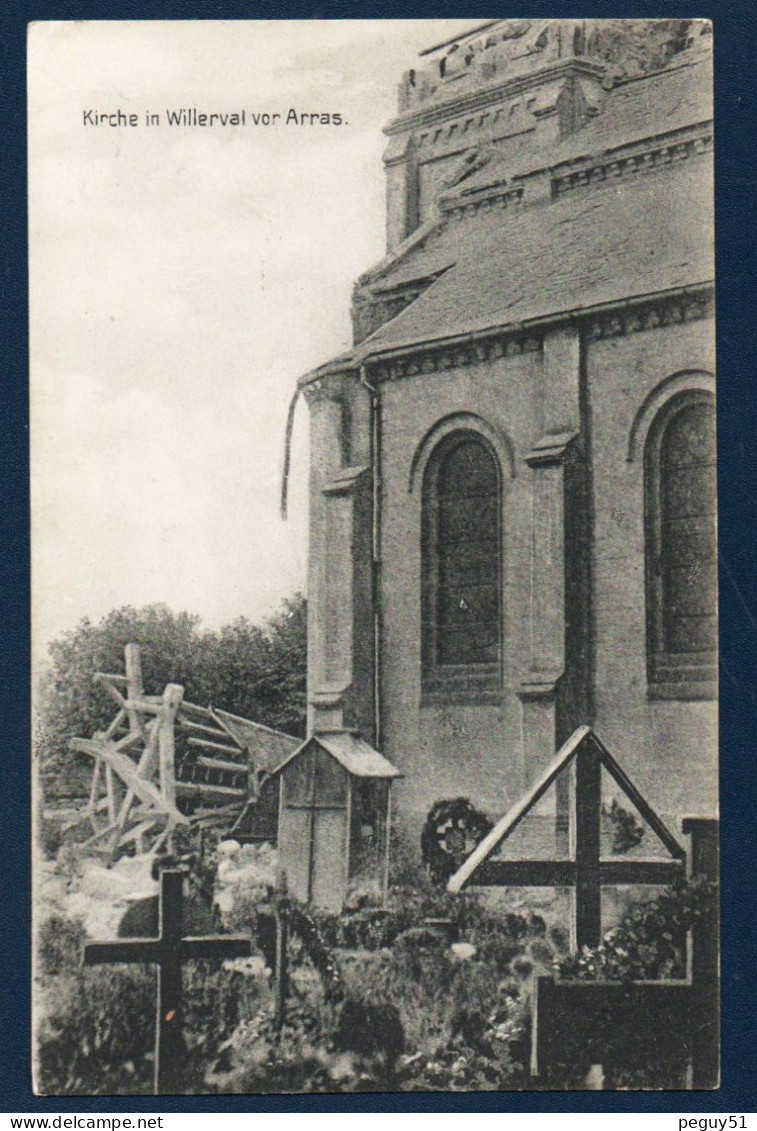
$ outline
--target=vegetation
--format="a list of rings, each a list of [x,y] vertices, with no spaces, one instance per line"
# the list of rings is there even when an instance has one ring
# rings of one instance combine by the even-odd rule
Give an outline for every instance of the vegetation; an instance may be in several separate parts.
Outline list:
[[[336,916],[295,907],[292,915],[291,988],[282,1029],[276,1029],[270,979],[243,960],[229,964],[189,963],[186,968],[186,1090],[192,1092],[336,1092],[386,1090],[510,1090],[534,1086],[528,1075],[531,994],[534,974],[554,973],[563,978],[624,980],[680,977],[684,975],[686,931],[702,916],[712,913],[713,887],[700,880],[665,889],[648,902],[633,907],[597,948],[570,955],[566,931],[551,908],[543,914],[487,905],[471,895],[448,895],[419,873],[416,883],[392,889],[386,908],[363,901]],[[79,962],[84,933],[80,923],[57,916],[41,925],[37,966],[45,1012],[39,1030],[37,1081],[43,1093],[60,1095],[150,1092],[156,979],[150,970],[81,968]],[[272,940],[265,937],[265,888],[237,901],[223,924],[234,931],[249,931],[270,967]],[[616,1086],[648,1087],[675,1071],[672,1066],[651,1066],[648,1072],[618,1073]]]
[[[561,960],[557,967],[560,977],[573,979],[627,981],[631,980],[681,978],[686,977],[686,934],[701,917],[714,913],[715,886],[700,877],[663,890],[648,902],[637,904],[629,910],[618,927],[608,932],[596,949],[583,948],[581,952]]]

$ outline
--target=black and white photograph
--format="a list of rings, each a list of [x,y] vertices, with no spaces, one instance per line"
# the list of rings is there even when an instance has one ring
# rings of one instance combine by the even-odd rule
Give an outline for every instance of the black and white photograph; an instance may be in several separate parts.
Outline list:
[[[51,21],[28,26],[28,82],[33,698],[33,1085],[43,1097],[712,1090],[720,1086],[719,982],[718,665],[712,23],[704,19],[502,19]]]

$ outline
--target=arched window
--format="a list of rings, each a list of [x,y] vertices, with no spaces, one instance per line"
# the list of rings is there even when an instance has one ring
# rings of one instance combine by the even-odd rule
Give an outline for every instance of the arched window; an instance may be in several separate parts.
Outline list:
[[[501,684],[501,534],[500,471],[496,457],[488,442],[475,432],[463,430],[445,436],[432,454],[425,472],[423,488],[422,605],[422,659],[424,692],[454,691],[466,694],[495,689]]]
[[[660,412],[648,435],[645,457],[647,521],[646,545],[649,678],[652,690],[671,697],[708,697],[713,695],[716,676],[717,624],[716,481],[715,418],[713,398],[705,391],[690,391],[673,398]]]

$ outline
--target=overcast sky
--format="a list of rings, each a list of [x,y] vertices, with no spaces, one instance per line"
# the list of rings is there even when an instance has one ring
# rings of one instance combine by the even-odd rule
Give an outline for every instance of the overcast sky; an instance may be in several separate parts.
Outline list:
[[[51,23],[32,26],[29,45],[33,540],[34,633],[37,649],[85,616],[97,619],[116,606],[163,601],[176,610],[197,611],[212,628],[242,615],[259,620],[305,584],[307,545],[307,408],[301,404],[296,425],[290,520],[282,524],[277,511],[286,408],[298,376],[350,345],[349,301],[353,279],[384,253],[383,126],[396,111],[396,86],[421,49],[472,25],[467,21],[412,21]],[[171,128],[164,112],[185,106],[207,111],[288,112],[340,113],[346,126]],[[138,114],[138,128],[84,125],[85,110]],[[161,126],[145,126],[145,113],[159,113]]]

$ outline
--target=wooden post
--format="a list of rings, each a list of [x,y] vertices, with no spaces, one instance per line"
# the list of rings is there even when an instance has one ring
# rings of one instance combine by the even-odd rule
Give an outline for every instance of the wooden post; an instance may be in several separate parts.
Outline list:
[[[161,896],[159,906],[159,934],[167,954],[158,967],[158,992],[156,1027],[155,1094],[174,1094],[181,1091],[181,1069],[185,1059],[182,1032],[183,1013],[182,1004],[182,972],[181,949],[183,911],[183,873],[167,869],[161,876]]]
[[[288,954],[289,910],[288,889],[286,873],[283,869],[278,873],[274,905],[276,928],[276,953],[274,1023],[276,1030],[280,1032],[284,1024],[286,1004],[288,992]]]
[[[176,715],[183,698],[184,688],[176,684],[168,684],[164,689],[161,712],[158,721],[158,738],[160,785],[161,795],[171,806],[175,806],[175,755],[174,728]]]
[[[695,924],[691,933],[691,978],[693,998],[694,1037],[692,1052],[692,1084],[694,1089],[716,1089],[719,1085],[719,898],[716,891],[711,914],[703,916]],[[691,878],[701,877],[716,886],[719,878],[719,822],[710,818],[685,817],[682,823],[683,833],[691,835]]]
[[[132,703],[144,694],[141,667],[141,660],[139,644],[130,643],[125,646],[125,663],[127,702]],[[131,705],[126,708],[130,731],[143,731],[144,726],[138,711]]]
[[[598,751],[593,742],[585,741],[579,747],[576,754],[575,787],[575,856],[576,878],[575,882],[573,928],[575,950],[585,946],[593,948],[599,945],[601,938],[600,818],[601,802],[601,764]]]

